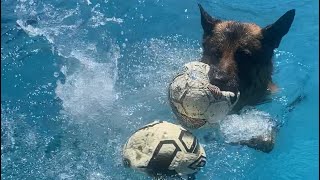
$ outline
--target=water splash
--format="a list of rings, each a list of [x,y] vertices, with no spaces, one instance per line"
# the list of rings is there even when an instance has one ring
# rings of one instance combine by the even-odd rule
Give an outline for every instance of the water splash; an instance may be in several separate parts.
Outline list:
[[[274,129],[274,122],[273,122],[271,117],[268,113],[252,109],[243,112],[239,115],[230,115],[225,118],[221,123],[220,126],[221,132],[222,132],[225,139],[224,139],[227,143],[234,142],[239,142],[242,140],[249,140],[253,137],[257,137],[261,136],[264,137],[268,137],[270,134],[273,127]]]
[[[65,65],[61,66],[61,71],[64,77],[62,81],[57,82],[56,94],[63,102],[64,113],[69,114],[74,119],[78,119],[78,121],[89,120],[94,120],[102,113],[108,113],[113,102],[116,98],[116,94],[114,90],[114,84],[117,78],[117,61],[120,56],[119,48],[115,43],[111,42],[109,37],[105,34],[101,34],[100,38],[101,44],[97,39],[93,40],[88,39],[95,30],[89,33],[88,30],[93,21],[97,24],[92,26],[94,27],[98,24],[104,25],[108,21],[114,20],[121,23],[121,19],[111,18],[112,19],[105,18],[100,12],[95,10],[96,6],[91,9],[92,15],[86,20],[82,20],[81,15],[86,12],[77,2],[73,8],[66,10],[61,8],[57,8],[50,4],[43,4],[31,1],[27,3],[23,1],[16,7],[16,11],[20,18],[17,23],[23,30],[31,36],[44,36],[53,47],[53,52],[63,57],[66,61]],[[36,16],[37,23],[34,25],[26,24],[26,16]],[[38,8],[42,7],[41,14],[34,14],[34,9]],[[97,19],[97,15],[102,17]],[[88,25],[84,22],[88,20]]]

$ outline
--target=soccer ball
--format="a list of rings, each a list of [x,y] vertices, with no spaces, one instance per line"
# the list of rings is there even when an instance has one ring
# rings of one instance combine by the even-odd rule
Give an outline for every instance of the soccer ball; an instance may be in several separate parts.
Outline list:
[[[143,127],[135,132],[128,140],[124,146],[123,151],[123,164],[126,166],[147,174],[154,177],[161,176],[172,176],[176,175],[183,176],[193,175],[203,167],[206,165],[206,155],[204,150],[196,138],[187,130],[178,125],[173,124],[165,121],[156,121]]]
[[[182,73],[178,74],[169,85],[169,101],[173,111],[177,118],[180,123],[187,128],[196,129],[196,128],[212,126],[219,122],[229,113],[233,106],[237,101],[236,99],[235,103],[231,103],[231,98],[235,96],[234,92],[224,91],[217,91],[220,93],[214,93],[208,89],[209,86],[216,87],[210,84],[208,75],[210,66],[204,63],[195,61],[185,64]],[[237,99],[238,99],[240,94],[238,92]]]

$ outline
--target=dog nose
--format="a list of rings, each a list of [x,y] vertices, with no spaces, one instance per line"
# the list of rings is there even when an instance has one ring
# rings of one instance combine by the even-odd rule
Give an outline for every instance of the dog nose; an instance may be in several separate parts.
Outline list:
[[[219,88],[223,88],[227,83],[227,79],[220,74],[216,73],[218,74],[213,74],[215,75],[211,76],[210,80],[211,84],[213,84],[219,87]]]
[[[210,66],[209,74],[209,78],[211,82],[218,83],[223,83],[223,81],[226,81],[227,73],[223,71],[215,66],[211,65],[213,66]]]
[[[225,71],[224,71],[220,68],[213,65],[211,67],[210,65],[209,78],[210,84],[217,86],[220,90],[225,91],[230,91],[234,93],[235,95],[235,97],[233,97],[230,99],[232,104],[233,104],[237,101],[238,97],[237,98],[238,88],[238,81],[236,77],[232,76]]]
[[[214,75],[213,80],[214,81],[219,82],[223,82],[224,78],[220,75]]]

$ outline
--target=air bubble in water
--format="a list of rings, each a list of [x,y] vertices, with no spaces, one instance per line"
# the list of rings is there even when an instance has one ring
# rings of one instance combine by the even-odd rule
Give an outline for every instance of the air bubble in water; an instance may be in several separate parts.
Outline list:
[[[55,78],[59,77],[59,72],[54,72],[54,77],[57,77]]]

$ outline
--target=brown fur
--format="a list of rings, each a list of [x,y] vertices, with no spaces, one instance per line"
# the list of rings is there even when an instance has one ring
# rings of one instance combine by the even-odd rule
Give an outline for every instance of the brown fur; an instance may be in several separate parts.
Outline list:
[[[263,28],[253,23],[243,23],[235,21],[224,21],[211,17],[199,4],[201,15],[201,23],[204,31],[203,40],[203,53],[202,62],[209,64],[211,68],[209,75],[211,83],[217,86],[222,90],[227,90],[235,92],[239,90],[241,94],[238,102],[232,112],[237,112],[247,105],[255,105],[266,101],[268,94],[277,89],[272,80],[273,63],[272,62],[273,50],[278,47],[282,38],[288,31],[292,23],[295,14],[295,10],[290,10],[277,21],[273,24]]]

